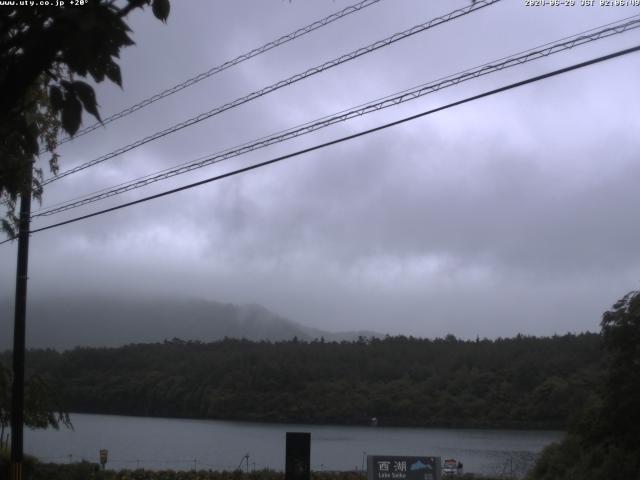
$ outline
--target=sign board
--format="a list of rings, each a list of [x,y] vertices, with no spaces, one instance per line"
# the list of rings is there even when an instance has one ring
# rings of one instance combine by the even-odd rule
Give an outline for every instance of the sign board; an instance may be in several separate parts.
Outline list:
[[[440,457],[420,456],[409,456],[369,455],[367,458],[367,480],[441,480],[441,461]]]

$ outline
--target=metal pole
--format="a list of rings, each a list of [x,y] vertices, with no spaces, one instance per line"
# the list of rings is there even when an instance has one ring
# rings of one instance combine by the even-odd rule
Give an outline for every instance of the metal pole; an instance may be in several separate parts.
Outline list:
[[[31,197],[32,165],[30,164],[26,187],[20,198],[17,269],[16,280],[14,329],[12,406],[11,415],[11,459],[10,480],[22,480],[23,444],[24,404],[25,345],[25,329],[27,289],[30,217],[31,213]]]

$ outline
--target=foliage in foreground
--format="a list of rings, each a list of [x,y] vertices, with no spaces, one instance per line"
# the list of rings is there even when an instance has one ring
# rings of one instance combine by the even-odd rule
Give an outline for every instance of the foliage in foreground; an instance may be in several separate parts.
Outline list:
[[[122,79],[118,60],[121,49],[133,44],[125,18],[132,11],[151,4],[154,16],[163,21],[167,20],[170,8],[169,0],[128,0],[124,2],[105,0],[91,0],[78,3],[79,7],[56,5],[52,2],[4,2],[0,11],[0,127],[0,201],[7,211],[6,218],[0,217],[0,228],[13,237],[17,224],[15,208],[17,196],[32,192],[36,198],[41,198],[43,173],[40,168],[34,168],[34,161],[45,151],[51,154],[48,166],[55,175],[58,170],[57,138],[61,128],[71,137],[79,130],[83,110],[100,120],[96,96],[93,87],[84,81],[89,77],[97,84],[107,79],[122,87]]]
[[[640,449],[630,450],[613,443],[604,443],[591,445],[578,435],[570,434],[560,443],[552,445],[546,448],[529,476],[530,480],[603,480],[640,480]]]
[[[42,429],[51,428],[58,429],[61,425],[72,429],[72,425],[68,413],[61,407],[57,393],[38,375],[32,375],[25,381],[24,404],[24,422],[27,427]],[[0,362],[0,450],[7,447],[9,443],[9,428],[11,420],[11,392],[12,376],[10,370]]]
[[[640,292],[631,292],[615,304],[612,310],[605,313],[601,325],[607,365],[606,379],[598,395],[593,398],[573,421],[568,435],[561,443],[552,445],[546,448],[530,475],[530,480],[554,480],[558,479],[573,480],[640,480]]]

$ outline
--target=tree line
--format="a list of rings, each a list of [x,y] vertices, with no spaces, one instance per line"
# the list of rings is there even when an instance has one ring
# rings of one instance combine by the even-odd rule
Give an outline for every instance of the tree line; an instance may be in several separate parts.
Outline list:
[[[431,426],[519,428],[566,428],[572,415],[585,404],[604,374],[600,334],[584,333],[540,338],[519,335],[508,339],[464,341],[451,336],[433,340],[408,337],[362,338],[355,342],[291,341],[273,343],[231,339],[208,343],[175,339],[155,344],[134,344],[118,348],[78,348],[62,352],[51,350],[31,350],[27,356],[28,371],[39,375],[57,391],[61,403],[71,412],[275,422],[322,423],[368,425],[375,416],[380,426]]]

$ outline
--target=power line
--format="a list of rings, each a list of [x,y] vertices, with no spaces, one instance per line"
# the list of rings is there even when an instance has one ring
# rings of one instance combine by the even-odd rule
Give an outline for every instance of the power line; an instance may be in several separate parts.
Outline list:
[[[145,144],[200,122],[213,116],[253,100],[339,65],[387,46],[421,32],[439,25],[445,23],[501,1],[502,0],[479,0],[463,8],[455,10],[449,13],[390,36],[358,49],[300,73],[253,92],[247,95],[186,120],[164,130],[157,132],[95,159],[61,173],[42,182],[43,186],[70,175],[120,155]]]
[[[84,135],[100,127],[127,116],[155,102],[184,89],[236,65],[314,31],[331,23],[380,2],[382,0],[363,0],[297,30],[249,51],[186,80],[143,100],[136,104],[93,124],[81,129],[72,137],[65,137],[58,141],[58,146]]]
[[[163,180],[207,166],[253,151],[328,127],[328,126],[419,98],[423,96],[460,83],[472,79],[532,61],[582,45],[628,31],[640,27],[640,16],[635,16],[609,24],[600,30],[592,29],[554,43],[550,43],[489,63],[386,97],[379,101],[375,101],[329,116],[220,152],[128,182],[123,183],[73,200],[63,202],[34,214],[32,218],[51,215],[92,203]]]
[[[640,19],[636,15],[604,26],[608,27],[600,30],[593,29],[561,40],[570,39],[562,43],[550,43],[484,65],[397,93],[383,98],[381,102],[374,104],[377,100],[308,123],[238,146],[173,167],[104,189],[70,200],[59,203],[33,216],[46,216],[90,203],[138,188],[200,168],[314,131],[342,121],[405,102],[464,81],[527,62],[616,34],[640,27]],[[630,18],[635,20],[622,23]],[[54,208],[59,205],[64,207]]]
[[[259,163],[166,191],[140,199],[74,218],[32,230],[28,233],[33,234],[104,214],[186,190],[272,164],[294,157],[376,132],[454,107],[487,97],[529,84],[619,57],[640,51],[640,45],[622,50],[603,56],[546,73],[504,86],[429,110],[350,135],[300,150]],[[16,238],[16,236],[0,242],[0,244],[4,244]]]
[[[212,155],[206,155],[193,160],[127,181],[67,200],[55,203],[48,207],[36,210],[37,216],[42,216],[58,213],[53,208],[64,205],[73,208],[106,198],[177,175],[224,160],[221,156],[229,157],[248,153],[243,150],[231,155],[232,152],[252,146],[256,149],[263,147],[265,141],[269,140],[269,146],[273,139],[290,134],[299,129],[306,129],[316,123],[330,121],[332,117],[348,115],[363,107],[371,108],[375,102],[386,101],[405,94],[413,94],[426,87],[435,88],[437,82],[441,83],[440,89],[450,86],[453,77],[460,77],[460,82],[501,69],[524,63],[587,43],[640,27],[640,15],[625,18],[523,51],[424,84],[373,100],[369,102],[266,136],[244,144],[235,146]],[[496,65],[497,61],[504,64]],[[407,100],[401,99],[400,103]]]

